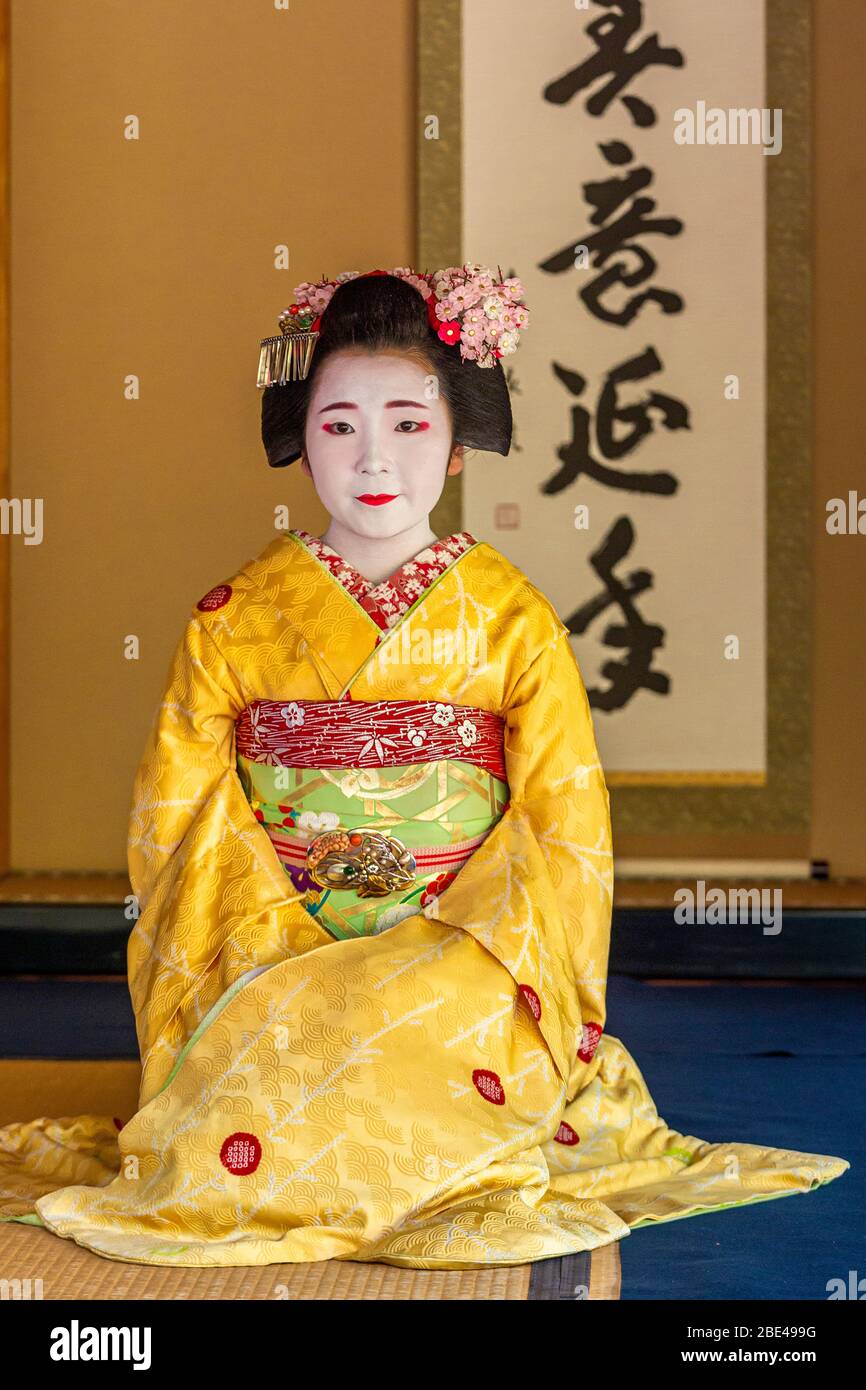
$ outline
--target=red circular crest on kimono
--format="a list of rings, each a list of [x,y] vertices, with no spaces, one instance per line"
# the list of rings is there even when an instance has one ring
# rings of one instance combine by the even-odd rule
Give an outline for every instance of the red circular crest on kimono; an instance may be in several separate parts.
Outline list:
[[[216,611],[227,604],[233,592],[231,586],[226,584],[222,584],[213,588],[199,600],[197,607],[200,611],[207,612]]]
[[[555,1141],[565,1145],[572,1146],[579,1143],[579,1137],[574,1129],[567,1122],[562,1121],[554,1137]]]
[[[236,1132],[225,1140],[220,1151],[220,1160],[231,1173],[238,1175],[246,1175],[254,1172],[259,1165],[262,1154],[262,1146],[256,1136],[247,1132]]]
[[[591,1061],[603,1032],[602,1028],[597,1022],[583,1023],[581,1040],[578,1050],[577,1055],[580,1060],[587,1063]]]
[[[536,1020],[540,1019],[542,1011],[540,1000],[534,989],[526,984],[520,984],[518,987],[526,1000]]]
[[[484,1098],[494,1104],[501,1105],[505,1100],[505,1092],[499,1077],[496,1073],[485,1069],[474,1069],[472,1075],[472,1079],[476,1088]]]

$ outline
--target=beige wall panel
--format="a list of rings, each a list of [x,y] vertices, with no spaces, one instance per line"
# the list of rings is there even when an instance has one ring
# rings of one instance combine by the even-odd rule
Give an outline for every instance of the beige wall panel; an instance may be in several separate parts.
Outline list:
[[[44,500],[44,538],[38,546],[10,536],[13,622],[11,648],[12,864],[15,869],[122,869],[132,780],[174,646],[199,595],[269,543],[277,503],[291,507],[290,524],[321,530],[326,516],[299,469],[269,471],[260,441],[260,399],[255,383],[259,338],[277,331],[276,318],[299,281],[341,271],[409,263],[414,248],[414,7],[405,0],[292,0],[289,10],[231,0],[160,0],[127,5],[108,0],[16,0],[12,7],[12,493]],[[124,660],[125,635],[140,637],[141,660]],[[124,400],[124,377],[140,376],[140,400]],[[274,247],[289,245],[290,270],[274,268]],[[123,139],[124,118],[140,118],[140,140]]]

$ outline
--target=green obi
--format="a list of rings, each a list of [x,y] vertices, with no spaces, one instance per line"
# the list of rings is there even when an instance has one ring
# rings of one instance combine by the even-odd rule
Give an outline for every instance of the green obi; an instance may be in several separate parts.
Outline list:
[[[304,894],[305,909],[337,939],[376,934],[435,903],[437,894],[443,891],[500,818],[508,802],[508,784],[484,768],[455,758],[380,767],[296,768],[250,760],[238,752],[236,769],[255,816],[266,829],[278,856],[295,887]],[[335,830],[374,830],[399,840],[417,859],[413,882],[381,896],[361,896],[356,888],[331,888],[318,885],[307,870],[306,849],[315,836]]]

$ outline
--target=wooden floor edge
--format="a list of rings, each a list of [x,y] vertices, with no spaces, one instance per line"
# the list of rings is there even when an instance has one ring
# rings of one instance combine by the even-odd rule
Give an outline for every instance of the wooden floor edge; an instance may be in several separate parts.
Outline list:
[[[125,874],[98,874],[8,873],[0,876],[0,904],[30,903],[49,906],[70,905],[124,905],[132,891]],[[866,909],[866,879],[789,880],[781,879],[731,879],[706,877],[703,881],[705,894],[717,888],[727,895],[730,891],[781,891],[783,907],[791,909]],[[674,894],[686,887],[693,891],[694,880],[677,880],[661,878],[629,879],[619,878],[614,885],[614,908],[619,910],[647,908],[667,909],[676,906]]]

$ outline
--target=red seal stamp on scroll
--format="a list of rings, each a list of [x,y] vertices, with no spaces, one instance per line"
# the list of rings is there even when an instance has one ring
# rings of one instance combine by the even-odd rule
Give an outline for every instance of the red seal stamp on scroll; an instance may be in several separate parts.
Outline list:
[[[257,1137],[249,1132],[236,1132],[225,1140],[220,1151],[220,1160],[229,1172],[238,1175],[247,1175],[255,1171],[259,1165],[262,1155],[262,1146]]]
[[[472,1075],[472,1079],[476,1088],[484,1098],[494,1104],[501,1105],[505,1100],[505,1092],[499,1077],[496,1073],[485,1069],[474,1069]]]
[[[218,610],[227,604],[232,594],[231,585],[222,584],[213,588],[198,601],[197,608],[203,612],[210,612]]]

